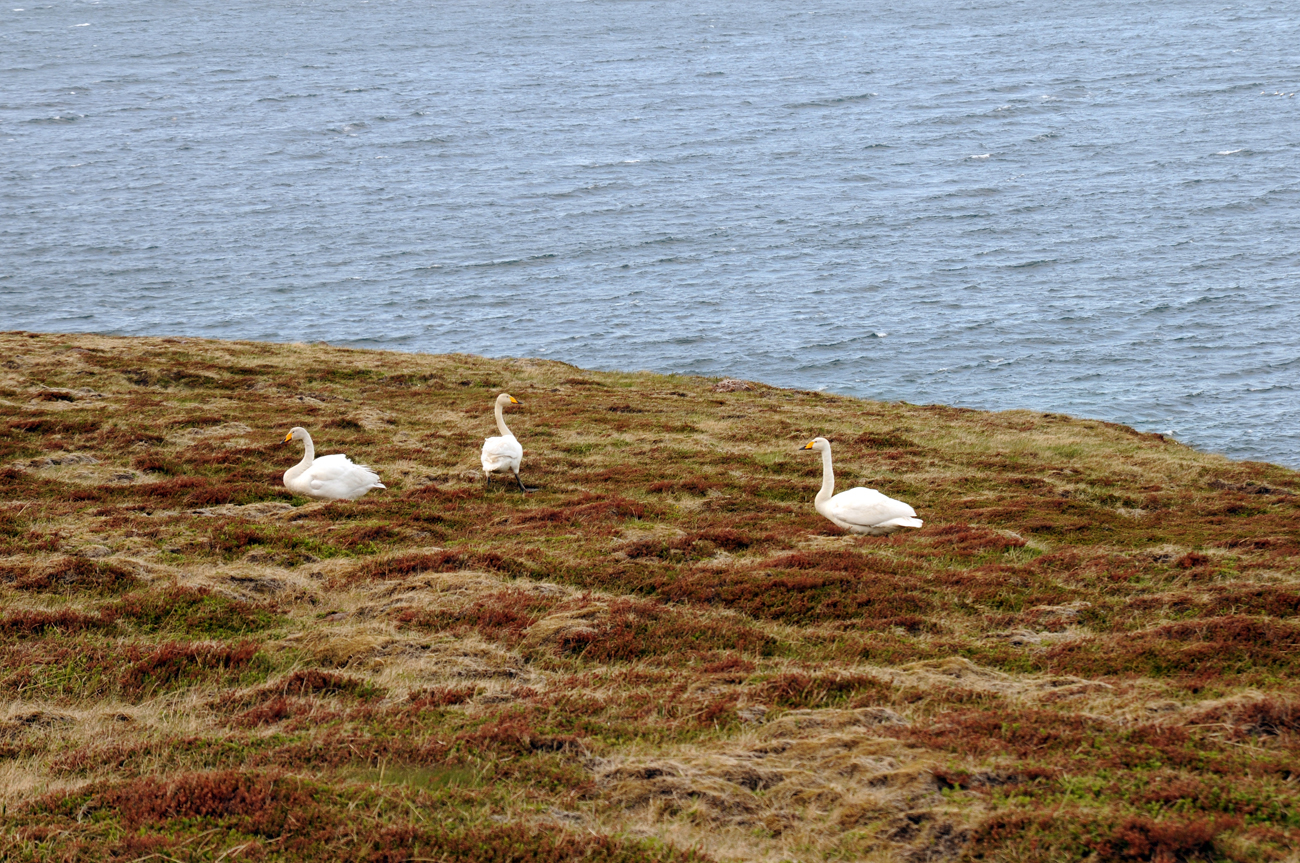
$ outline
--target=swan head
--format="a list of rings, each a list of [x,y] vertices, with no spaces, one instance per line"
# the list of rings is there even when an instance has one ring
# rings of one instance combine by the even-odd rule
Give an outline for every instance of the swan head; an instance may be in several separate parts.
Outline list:
[[[283,440],[283,443],[287,443],[292,440],[304,440],[307,436],[307,431],[301,427],[294,427],[288,432]]]
[[[800,448],[800,451],[807,450],[812,450],[818,452],[824,452],[830,450],[830,444],[828,440],[822,437],[816,437]]]
[[[502,407],[519,404],[519,402],[512,396],[506,393],[501,393],[496,400],[496,404]]]

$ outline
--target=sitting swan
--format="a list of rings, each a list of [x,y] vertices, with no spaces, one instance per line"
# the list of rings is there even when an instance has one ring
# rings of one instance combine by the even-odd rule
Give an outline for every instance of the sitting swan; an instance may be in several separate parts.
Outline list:
[[[373,488],[387,488],[379,480],[379,476],[368,467],[352,463],[345,454],[334,454],[315,458],[313,442],[308,432],[300,427],[293,427],[283,441],[298,440],[304,441],[305,451],[302,461],[284,473],[284,485],[293,492],[309,497],[328,500],[341,499],[356,500]]]
[[[873,489],[857,487],[833,496],[834,480],[830,443],[824,438],[818,436],[800,449],[821,452],[823,462],[823,484],[815,499],[816,510],[839,527],[854,534],[884,535],[904,527],[919,528],[923,523],[910,505],[887,496]]]
[[[503,392],[495,399],[495,416],[498,429],[502,435],[485,439],[481,453],[481,462],[485,478],[485,485],[490,482],[491,473],[512,473],[522,491],[527,492],[536,490],[525,487],[519,477],[519,473],[523,451],[521,445],[505,424],[503,410],[505,406],[519,403],[516,399]]]

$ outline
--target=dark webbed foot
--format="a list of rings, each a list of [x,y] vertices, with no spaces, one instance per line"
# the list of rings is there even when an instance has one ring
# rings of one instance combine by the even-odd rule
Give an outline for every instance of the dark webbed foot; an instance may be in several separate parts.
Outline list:
[[[527,493],[534,492],[539,489],[535,487],[529,487],[525,486],[517,473],[514,474],[514,475],[519,486],[522,492]]]

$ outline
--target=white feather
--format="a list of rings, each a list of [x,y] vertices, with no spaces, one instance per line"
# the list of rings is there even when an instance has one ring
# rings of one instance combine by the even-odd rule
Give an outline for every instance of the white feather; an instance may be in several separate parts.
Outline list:
[[[863,487],[855,487],[832,497],[822,505],[820,511],[834,522],[844,525],[849,525],[848,529],[885,527],[922,526],[913,507],[901,501],[891,498],[876,490]]]
[[[520,468],[523,451],[522,447],[518,441],[512,434],[508,436],[496,436],[485,439],[481,454],[481,463],[484,470],[488,472],[502,472],[517,473]]]
[[[852,533],[875,535],[884,535],[904,527],[917,528],[924,526],[914,509],[904,502],[891,498],[876,490],[863,487],[856,487],[839,494],[834,494],[834,479],[830,446],[828,440],[818,437],[802,448],[822,453],[823,465],[823,484],[815,499],[815,509],[839,527]]]
[[[367,466],[353,463],[345,454],[334,454],[315,458],[313,441],[305,429],[296,426],[285,439],[303,440],[305,448],[303,460],[284,474],[284,484],[291,491],[312,498],[331,500],[355,500],[375,488],[385,488],[378,475]]]
[[[481,464],[485,474],[485,479],[493,473],[504,473],[513,475],[521,488],[525,490],[519,475],[523,453],[523,447],[506,425],[503,413],[504,407],[519,403],[506,392],[498,395],[494,403],[494,413],[500,435],[486,438],[481,451]]]

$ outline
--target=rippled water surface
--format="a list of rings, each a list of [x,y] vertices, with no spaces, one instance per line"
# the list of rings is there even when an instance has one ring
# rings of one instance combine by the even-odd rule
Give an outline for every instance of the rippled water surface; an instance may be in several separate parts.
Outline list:
[[[29,4],[13,0],[0,9],[0,328],[300,340],[422,351],[544,356],[592,367],[723,374],[884,399],[1065,412],[1122,421],[1228,454],[1300,466],[1300,18],[1291,3],[1164,2],[630,2],[364,2],[113,0]]]

